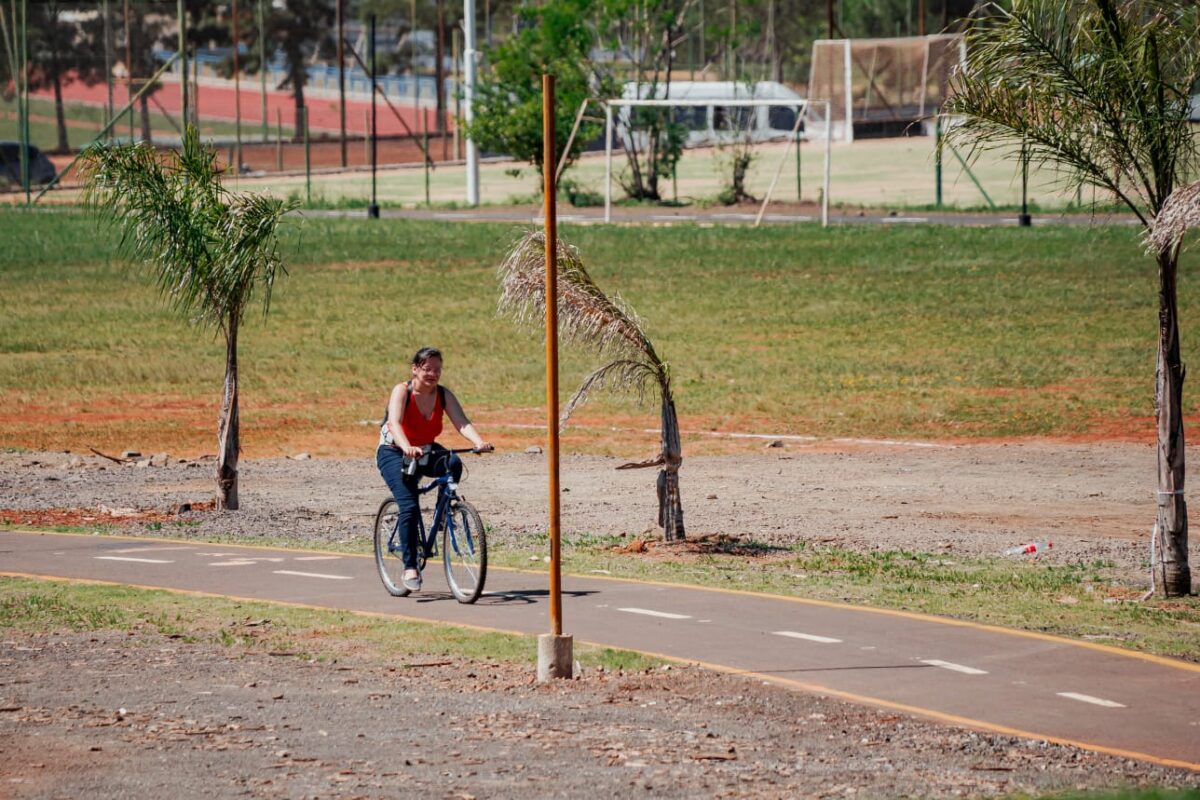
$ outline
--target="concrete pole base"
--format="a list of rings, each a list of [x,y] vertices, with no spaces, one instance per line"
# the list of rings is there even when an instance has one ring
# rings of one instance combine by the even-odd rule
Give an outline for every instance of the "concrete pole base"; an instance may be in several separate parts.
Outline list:
[[[543,634],[538,636],[538,644],[537,681],[546,682],[554,678],[560,678],[569,679],[573,677],[573,637],[568,635]]]

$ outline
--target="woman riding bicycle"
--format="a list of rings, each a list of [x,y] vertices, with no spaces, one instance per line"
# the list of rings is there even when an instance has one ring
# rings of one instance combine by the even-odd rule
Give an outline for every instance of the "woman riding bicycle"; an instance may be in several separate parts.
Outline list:
[[[443,364],[442,353],[437,348],[423,347],[416,352],[411,361],[411,380],[394,386],[387,407],[387,414],[381,426],[377,465],[398,506],[400,541],[404,565],[403,586],[413,592],[421,589],[421,575],[418,569],[418,484],[421,477],[435,478],[450,473],[455,481],[460,480],[463,467],[461,460],[435,441],[443,429],[443,414],[448,415],[454,427],[480,451],[489,451],[494,448],[478,434],[453,393],[439,384]]]

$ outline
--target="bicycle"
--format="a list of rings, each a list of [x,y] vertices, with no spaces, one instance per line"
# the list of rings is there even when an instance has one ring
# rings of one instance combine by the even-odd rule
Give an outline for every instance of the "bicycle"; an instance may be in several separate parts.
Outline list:
[[[474,603],[483,592],[487,569],[486,533],[478,512],[467,500],[458,494],[458,484],[447,474],[433,479],[418,489],[419,496],[438,488],[438,498],[431,512],[422,508],[418,520],[418,569],[423,572],[428,561],[438,556],[438,535],[442,538],[441,551],[446,579],[451,592],[458,602],[466,604]],[[405,597],[411,592],[402,584],[404,568],[398,528],[399,520],[398,507],[394,498],[389,496],[381,504],[376,515],[374,529],[374,545],[376,565],[385,588],[392,596]],[[485,452],[472,448],[443,451],[450,453],[476,453]]]

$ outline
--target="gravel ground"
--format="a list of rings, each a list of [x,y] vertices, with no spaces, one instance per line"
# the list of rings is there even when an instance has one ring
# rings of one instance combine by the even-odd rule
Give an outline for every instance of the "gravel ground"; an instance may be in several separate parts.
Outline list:
[[[404,669],[354,652],[318,662],[168,639],[145,633],[27,635],[6,631],[0,644],[0,795],[18,798],[197,796],[215,797],[576,796],[917,797],[989,796],[1126,785],[1195,786],[1196,775],[1063,747],[982,734],[691,668],[641,674],[588,673],[576,681],[531,685],[528,671],[477,662]],[[1154,514],[1154,449],[1130,444],[1028,443],[934,448],[851,445],[767,448],[755,455],[686,459],[681,479],[689,536],[718,532],[769,543],[819,541],[857,549],[947,550],[992,555],[1025,541],[1054,541],[1049,558],[1063,562],[1109,559],[1138,579]],[[205,461],[140,466],[70,453],[0,453],[0,511],[8,521],[45,520],[52,508],[83,524],[133,517],[126,531],[185,536],[229,536],[250,543],[267,536],[311,547],[366,539],[383,487],[371,460],[280,459],[242,462],[240,512],[172,511],[211,499],[213,463]],[[564,532],[640,535],[651,529],[655,504],[650,471],[615,471],[613,458],[566,457],[562,468]],[[484,512],[498,539],[515,544],[545,526],[544,458],[533,453],[471,458],[464,491]]]
[[[855,549],[951,550],[972,555],[996,555],[1008,547],[1034,541],[1054,543],[1048,559],[1065,563],[1107,560],[1129,570],[1132,579],[1144,572],[1154,515],[1155,450],[1149,445],[1024,443],[935,447],[856,445],[766,448],[754,455],[687,458],[680,475],[688,535],[726,534],[771,544],[817,541]],[[185,527],[164,526],[172,535],[231,536],[251,542],[260,537],[287,538],[304,545],[318,546],[369,538],[374,512],[386,491],[370,457],[355,460],[269,459],[241,462],[241,510],[235,513],[192,513]],[[148,509],[169,512],[182,504],[212,500],[214,462],[170,460],[163,466],[120,465],[89,454],[0,454],[0,510],[101,509],[100,522],[114,511]],[[656,504],[651,470],[615,471],[618,459],[569,455],[562,460],[562,526],[565,533],[653,535]],[[527,533],[546,530],[545,461],[540,454],[501,454],[468,458],[469,474],[462,490],[480,509],[498,541],[519,543]],[[130,534],[146,529],[148,524],[128,526]]]
[[[0,647],[0,796],[15,798],[116,797],[301,798],[468,797],[921,797],[989,796],[1130,785],[1189,786],[1195,775],[1058,746],[959,729],[691,668],[631,674],[589,673],[575,680],[534,685],[525,671],[482,662],[403,667],[353,654],[325,662],[193,644],[155,635],[115,633],[6,636]]]

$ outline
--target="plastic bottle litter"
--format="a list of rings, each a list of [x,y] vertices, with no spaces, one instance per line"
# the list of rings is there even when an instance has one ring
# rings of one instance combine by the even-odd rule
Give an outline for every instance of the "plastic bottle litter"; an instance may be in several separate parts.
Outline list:
[[[1039,555],[1052,548],[1053,542],[1031,542],[1026,544],[1010,548],[1004,551],[1004,555],[1008,556],[1019,555]]]

